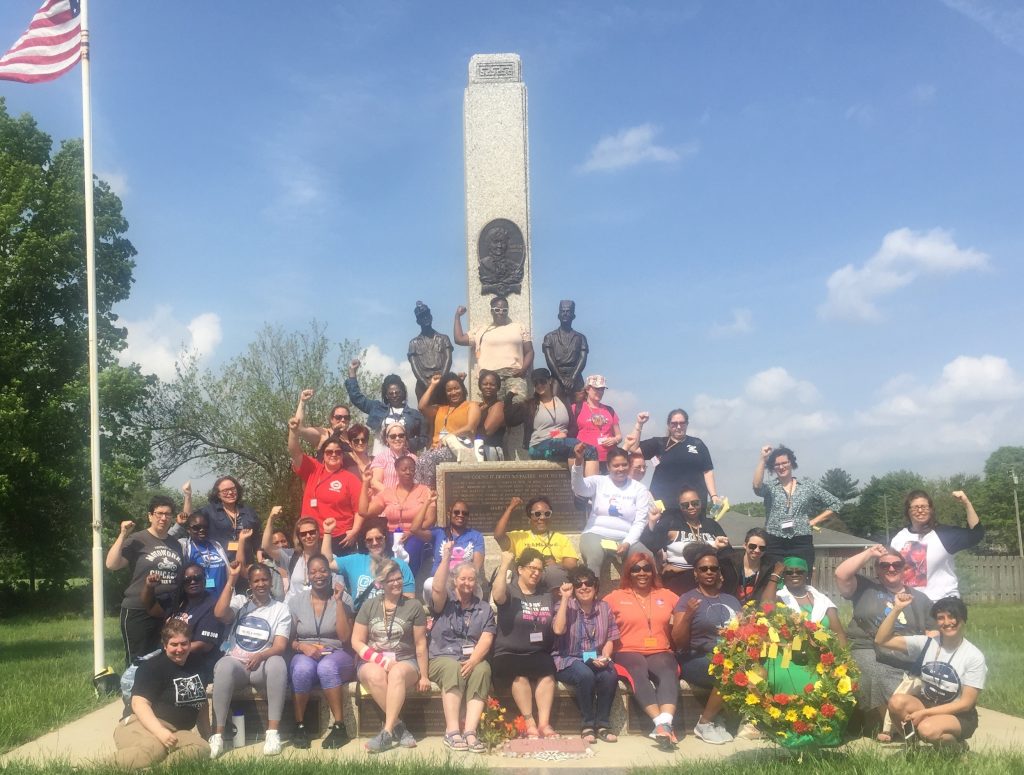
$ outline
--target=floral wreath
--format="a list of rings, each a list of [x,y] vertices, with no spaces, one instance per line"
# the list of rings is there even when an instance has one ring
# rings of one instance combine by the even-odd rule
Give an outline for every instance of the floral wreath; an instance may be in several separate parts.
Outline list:
[[[726,705],[741,714],[771,740],[789,748],[837,746],[842,743],[843,732],[856,704],[855,695],[860,673],[847,648],[841,646],[835,634],[806,618],[804,613],[779,603],[765,603],[761,607],[751,600],[738,615],[721,629],[719,642],[713,650],[708,672],[717,680],[719,691]]]

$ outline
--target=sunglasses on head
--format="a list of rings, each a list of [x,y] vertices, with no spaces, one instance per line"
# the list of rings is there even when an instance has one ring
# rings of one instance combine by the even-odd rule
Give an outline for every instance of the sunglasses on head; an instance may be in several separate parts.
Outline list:
[[[581,579],[573,582],[574,588],[581,588],[585,587],[592,588],[596,587],[596,582],[592,580],[588,579]]]
[[[651,565],[647,564],[641,565],[636,565],[631,568],[630,573],[632,574],[647,573],[651,573],[653,569]]]
[[[878,567],[883,570],[901,570],[905,567],[905,563],[901,561],[897,561],[893,562],[879,562]]]

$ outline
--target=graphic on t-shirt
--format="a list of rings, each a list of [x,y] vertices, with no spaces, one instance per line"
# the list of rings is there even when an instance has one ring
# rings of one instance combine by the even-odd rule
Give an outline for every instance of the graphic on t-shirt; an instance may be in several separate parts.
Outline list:
[[[691,454],[698,454],[698,449],[696,445],[692,444],[687,444],[687,451]]]
[[[161,576],[160,584],[174,584],[181,565],[181,557],[177,552],[161,546],[155,548],[144,556],[145,561]]]
[[[235,631],[235,643],[238,648],[249,653],[256,653],[269,646],[272,636],[272,630],[268,621],[262,617],[254,614],[248,614],[240,618]]]
[[[613,496],[609,498],[608,510],[608,514],[612,516],[622,516],[617,504],[617,496]]]
[[[329,489],[334,492],[339,492],[342,488],[342,483],[336,479],[331,481],[329,485]]]
[[[959,696],[962,684],[957,672],[949,663],[938,661],[934,661],[923,664],[921,669],[922,689],[922,700],[931,705],[937,705],[951,702]]]
[[[179,707],[187,706],[194,707],[200,707],[207,699],[204,683],[198,674],[187,677],[173,679],[173,683],[175,695],[175,705]]]
[[[450,561],[450,569],[452,570],[462,562],[471,560],[473,553],[473,543],[469,541],[465,547],[453,546]]]
[[[733,618],[737,613],[734,609],[724,603],[708,603],[706,610],[706,615],[708,619],[719,627],[723,626]]]
[[[546,603],[522,600],[522,617],[523,621],[536,621],[542,624],[546,623],[551,618],[550,607]]]
[[[906,564],[904,571],[904,584],[911,587],[925,587],[927,583],[928,568],[927,553],[927,545],[917,541],[907,541],[900,552]]]

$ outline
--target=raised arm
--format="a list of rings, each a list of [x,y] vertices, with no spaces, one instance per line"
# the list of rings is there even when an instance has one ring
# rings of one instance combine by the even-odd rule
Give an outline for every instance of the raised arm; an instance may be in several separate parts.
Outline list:
[[[309,444],[314,447],[318,446],[323,433],[322,429],[318,427],[310,427],[305,425],[305,405],[314,395],[313,389],[303,389],[300,394],[295,414],[294,416],[299,420],[299,428],[298,433],[300,438]]]
[[[643,427],[649,420],[650,416],[649,412],[641,412],[637,414],[635,425],[633,429],[623,440],[623,449],[628,452],[631,452],[638,448],[642,434]]]
[[[509,521],[514,511],[523,505],[523,500],[517,496],[512,496],[506,509],[497,522],[494,529],[493,536],[499,547],[504,550],[511,550],[511,543],[507,536],[508,526]]]
[[[454,343],[463,346],[469,346],[473,345],[473,341],[464,331],[462,323],[462,317],[467,311],[466,307],[461,305],[455,310],[453,338]]]
[[[331,569],[336,573],[339,571],[332,546],[332,533],[337,523],[335,518],[329,517],[324,519],[322,526],[321,553],[328,558]],[[296,551],[301,551],[297,548]]]
[[[968,527],[972,529],[976,527],[980,524],[980,519],[973,505],[967,495],[964,491],[958,490],[951,493],[954,498],[964,505],[966,512]]]
[[[892,609],[879,626],[874,639],[875,645],[907,653],[908,649],[905,636],[894,635],[896,619],[913,601],[912,594],[905,592],[895,594],[894,604]]]
[[[420,399],[418,406],[419,410],[424,417],[426,421],[432,423],[438,408],[436,404],[431,403],[436,392],[439,388],[441,377],[440,373],[431,376],[423,395]]]
[[[492,587],[492,599],[495,605],[504,605],[508,599],[508,584],[507,579],[508,571],[515,559],[511,551],[506,550],[502,552],[500,564]]]
[[[125,520],[120,523],[120,529],[117,537],[109,549],[105,559],[105,565],[108,570],[115,571],[128,566],[128,560],[122,555],[123,544],[128,535],[134,531],[135,523],[131,520]]]
[[[581,442],[574,447],[573,451],[575,456],[571,470],[571,486],[574,494],[581,497],[592,498],[596,495],[597,487],[591,480],[595,477],[584,477],[583,473],[585,444]],[[646,512],[644,517],[646,520]]]
[[[838,591],[843,598],[850,599],[856,590],[856,575],[873,559],[877,559],[888,551],[885,547],[879,544],[866,548],[861,552],[846,559],[837,566],[834,574]]]
[[[766,462],[773,449],[770,445],[766,445],[761,448],[759,459],[753,475],[752,484],[755,494],[761,495],[763,484]]]
[[[348,369],[348,377],[345,382],[344,386],[349,397],[350,402],[361,411],[368,415],[378,402],[368,399],[362,392],[358,380],[358,371],[361,366],[361,361],[358,359],[353,359],[350,363]]]
[[[227,581],[219,596],[214,608],[214,614],[222,623],[229,624],[233,621],[234,613],[231,608],[230,604],[234,589],[241,571],[241,563],[236,560],[229,564],[227,569],[228,575]]]
[[[159,573],[153,571],[146,578],[140,593],[140,597],[143,608],[149,616],[156,618],[164,618],[167,614],[157,600],[155,593],[155,589],[161,580]]]
[[[185,481],[181,488],[183,495],[183,513],[187,516],[192,514],[192,488],[190,479]]]
[[[567,614],[568,604],[573,594],[573,585],[569,582],[564,582],[559,586],[560,603],[552,621],[552,630],[555,635],[559,636],[564,635],[567,629]]]
[[[431,495],[421,506],[418,512],[413,519],[410,526],[409,533],[417,537],[426,542],[430,542],[432,537],[430,529],[436,524],[437,517],[436,513],[437,491],[431,491]]]
[[[298,471],[302,463],[304,455],[299,438],[300,419],[297,417],[292,417],[288,422],[288,438],[287,445],[293,471]]]
[[[440,562],[432,582],[431,599],[431,609],[435,615],[440,615],[443,610],[448,598],[447,589],[447,584],[450,571],[450,562],[454,541],[447,540],[442,542],[440,549]]]
[[[272,538],[274,531],[274,522],[276,517],[280,516],[283,512],[282,506],[273,506],[266,520],[262,538],[261,549],[277,563],[281,564],[281,556],[280,549],[273,544]]]

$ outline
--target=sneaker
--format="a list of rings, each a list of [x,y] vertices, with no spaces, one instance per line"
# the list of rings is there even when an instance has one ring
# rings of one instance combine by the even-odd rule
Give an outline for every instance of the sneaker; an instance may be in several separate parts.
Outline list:
[[[345,727],[343,723],[335,722],[332,726],[330,731],[321,744],[323,749],[335,749],[340,748],[349,742],[350,740]]]
[[[210,747],[210,759],[216,759],[224,752],[224,745],[223,734],[215,733],[209,738],[208,743]]]
[[[406,748],[413,748],[417,747],[417,743],[416,738],[410,733],[403,721],[398,721],[395,726],[394,731],[394,737],[400,746]]]
[[[297,723],[291,735],[291,743],[294,748],[301,749],[310,749],[310,740],[308,731],[303,723]]]
[[[654,731],[656,740],[660,749],[669,751],[674,750],[675,744],[673,741],[674,736],[670,725],[666,724],[660,724],[655,727]]]
[[[721,745],[732,741],[733,737],[724,727],[712,721],[712,722],[698,722],[693,730],[696,737],[707,743],[717,745]]]
[[[396,746],[396,742],[391,734],[386,729],[382,729],[379,733],[364,744],[365,750],[371,753],[379,753],[387,751]]]
[[[737,737],[748,740],[754,740],[761,739],[763,736],[758,728],[748,721],[738,730]]]
[[[266,737],[262,753],[266,756],[275,756],[281,753],[282,747],[279,730],[267,730]]]

